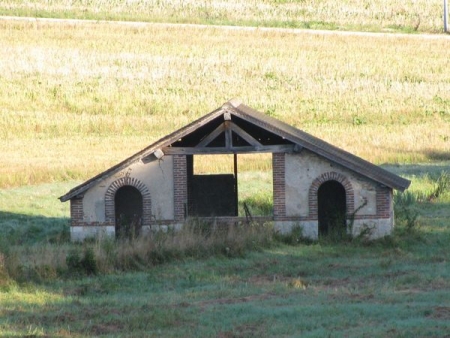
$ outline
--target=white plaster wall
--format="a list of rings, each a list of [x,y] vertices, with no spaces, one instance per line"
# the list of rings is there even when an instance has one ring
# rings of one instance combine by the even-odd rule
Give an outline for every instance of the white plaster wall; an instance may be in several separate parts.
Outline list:
[[[83,200],[84,222],[105,222],[105,194],[110,185],[116,180],[127,175],[140,181],[149,189],[150,193],[152,209],[152,215],[158,220],[169,220],[174,218],[173,178],[173,164],[171,156],[165,156],[160,160],[156,160],[145,164],[139,161],[118,173],[102,181],[95,186],[89,189],[85,194]]]
[[[391,234],[393,229],[393,221],[390,219],[372,219],[370,220],[355,220],[353,223],[352,235],[357,236],[363,231],[368,231],[367,234],[370,239],[374,239],[383,237]]]
[[[115,230],[113,226],[77,226],[70,228],[70,235],[71,241],[83,241],[88,238],[97,238],[101,239],[107,237],[115,237]]]
[[[282,234],[289,234],[295,226],[299,225],[302,229],[302,235],[306,238],[312,239],[314,240],[318,239],[318,221],[276,221],[274,225],[274,230]]]
[[[304,150],[298,154],[286,154],[285,161],[286,171],[285,175],[286,197],[286,215],[296,217],[301,216],[306,217],[309,213],[309,190],[311,185],[316,178],[325,173],[333,171],[341,174],[347,178],[351,183],[354,190],[354,204],[356,209],[363,204],[366,198],[367,204],[356,214],[361,215],[376,215],[376,192],[374,183],[365,180],[360,176],[309,151]]]
[[[352,235],[356,236],[360,235],[362,231],[367,231],[366,235],[371,239],[381,238],[391,234],[393,229],[393,222],[389,219],[371,219],[369,220],[354,220],[352,227]],[[274,230],[282,234],[289,234],[295,226],[300,225],[302,229],[302,235],[306,238],[316,240],[319,238],[318,229],[318,221],[277,221],[274,225]]]

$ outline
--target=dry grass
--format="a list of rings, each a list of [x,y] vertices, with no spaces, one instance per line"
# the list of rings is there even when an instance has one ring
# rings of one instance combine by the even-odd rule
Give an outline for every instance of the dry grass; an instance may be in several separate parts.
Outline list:
[[[11,15],[46,17],[60,17],[125,20],[159,22],[208,23],[236,25],[294,27],[311,28],[342,29],[389,31],[396,30],[430,32],[442,32],[442,1],[408,0],[403,1],[385,0],[372,1],[362,0],[348,0],[344,1],[324,0],[319,2],[310,0],[304,1],[269,0],[231,0],[217,1],[203,0],[199,1],[193,0],[149,0],[115,1],[94,0],[86,1],[58,0],[31,0],[27,1],[15,0],[4,0],[0,5],[0,13]]]
[[[168,27],[153,25],[130,26],[107,23],[66,24],[56,23],[0,21],[0,89],[0,129],[2,160],[0,167],[0,186],[4,187],[75,178],[84,179],[114,164],[161,137],[212,110],[231,98],[238,97],[246,104],[291,124],[376,163],[420,162],[448,158],[450,146],[450,77],[449,73],[450,41],[444,37],[431,39],[418,36],[346,36],[212,28]],[[255,168],[268,165],[262,160]],[[210,171],[214,171],[215,163],[211,163]]]
[[[36,281],[49,280],[76,274],[106,274],[119,271],[142,270],[152,266],[175,260],[181,260],[187,258],[204,258],[212,256],[235,257],[240,257],[249,251],[270,247],[273,243],[273,224],[248,224],[211,226],[211,224],[203,224],[195,220],[190,220],[179,230],[170,229],[166,232],[160,231],[136,238],[124,240],[116,240],[109,238],[98,239],[82,243],[58,243],[29,246],[6,246],[6,255],[0,252],[0,272],[17,281]]]

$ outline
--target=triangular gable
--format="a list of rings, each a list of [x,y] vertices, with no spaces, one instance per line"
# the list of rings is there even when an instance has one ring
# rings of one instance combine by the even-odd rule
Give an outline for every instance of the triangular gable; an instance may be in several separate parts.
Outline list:
[[[304,148],[384,185],[402,191],[409,187],[410,181],[387,171],[360,158],[302,131],[283,122],[261,113],[235,100],[231,100],[219,108],[178,130],[166,136],[125,160],[76,187],[59,198],[63,202],[81,195],[92,186],[138,161],[146,162],[153,156],[160,157],[164,155],[183,154],[271,152],[295,152]]]

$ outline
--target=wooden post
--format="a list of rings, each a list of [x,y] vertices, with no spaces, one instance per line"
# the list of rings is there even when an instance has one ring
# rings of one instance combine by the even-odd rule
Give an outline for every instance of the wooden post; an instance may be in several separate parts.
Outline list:
[[[444,23],[444,32],[446,33],[450,32],[448,30],[448,0],[444,0],[444,11],[443,15]]]
[[[235,207],[235,216],[239,216],[238,212],[238,203],[239,199],[238,188],[238,169],[237,158],[237,154],[234,154],[234,166],[235,184],[235,198],[236,202]]]

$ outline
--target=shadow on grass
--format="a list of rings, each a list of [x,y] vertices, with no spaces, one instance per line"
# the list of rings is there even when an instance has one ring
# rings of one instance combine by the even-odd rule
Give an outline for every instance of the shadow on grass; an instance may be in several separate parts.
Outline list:
[[[39,215],[30,215],[7,212],[0,211],[0,230],[1,228],[0,242],[9,245],[20,245],[25,244],[29,245],[44,242],[48,242],[52,243],[68,241],[70,236],[69,223],[69,219],[64,217],[47,217]]]
[[[448,161],[443,161],[434,163],[414,164],[405,164],[397,165],[385,164],[380,166],[389,171],[401,176],[414,176],[420,178],[427,176],[437,177],[443,172],[450,172],[450,160],[446,160]],[[450,159],[450,152],[449,157]]]
[[[277,330],[286,329],[286,335],[293,336],[306,332],[315,333],[326,324],[330,330],[342,330],[341,322],[350,322],[358,315],[375,323],[371,329],[379,330],[377,337],[387,336],[387,331],[398,326],[406,316],[422,323],[419,328],[411,327],[412,336],[425,336],[424,332],[437,325],[432,321],[424,322],[440,308],[443,296],[450,286],[448,261],[450,257],[447,249],[450,238],[450,227],[442,216],[450,207],[450,203],[433,203],[437,213],[418,229],[408,230],[400,226],[391,238],[373,242],[329,243],[317,242],[293,245],[277,245],[230,259],[222,254],[198,259],[185,259],[151,267],[139,272],[125,272],[61,280],[53,279],[39,285],[11,286],[12,292],[5,292],[0,313],[0,334],[38,336],[115,336],[132,333],[133,336],[236,337],[246,336],[273,337]],[[39,217],[9,213],[0,213],[0,226],[15,226],[17,235],[21,235],[29,241],[48,240],[50,234],[63,233],[68,230],[68,219]],[[339,318],[332,324],[316,314],[325,313],[330,309],[338,309]],[[274,314],[279,318],[288,318],[289,328],[272,322]],[[278,326],[274,328],[269,324],[262,330],[248,323],[271,323]],[[440,336],[448,328],[437,329],[435,336]],[[418,309],[410,306],[412,301],[422,304]],[[365,336],[362,330],[352,336]],[[233,334],[246,331],[245,335]]]
[[[74,280],[58,281],[42,286],[11,293],[4,299],[0,327],[10,327],[14,335],[59,336],[87,335],[91,336],[116,335],[184,337],[242,337],[246,336],[273,337],[283,329],[286,337],[315,332],[325,326],[330,330],[344,334],[349,331],[341,324],[351,322],[357,315],[361,320],[373,323],[366,329],[355,325],[353,337],[366,336],[385,337],[390,330],[404,324],[404,317],[412,318],[411,322],[421,323],[409,326],[410,336],[425,336],[430,329],[437,330],[433,336],[443,336],[448,326],[438,328],[432,317],[442,306],[442,299],[450,286],[448,278],[443,278],[449,275],[447,244],[438,237],[450,235],[450,228],[437,226],[421,229],[416,233],[395,235],[395,242],[378,242],[368,246],[354,245],[346,243],[279,246],[250,254],[243,258],[226,259],[222,256],[196,260],[190,259],[156,267],[140,272],[105,275]],[[252,323],[270,323],[262,329]],[[323,332],[317,336],[328,336]],[[412,308],[411,303],[420,305]],[[330,323],[330,317],[337,319]],[[378,330],[375,335],[371,330]]]

